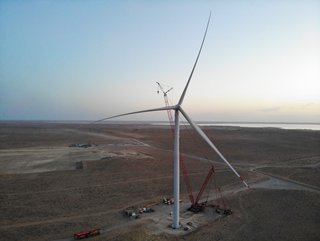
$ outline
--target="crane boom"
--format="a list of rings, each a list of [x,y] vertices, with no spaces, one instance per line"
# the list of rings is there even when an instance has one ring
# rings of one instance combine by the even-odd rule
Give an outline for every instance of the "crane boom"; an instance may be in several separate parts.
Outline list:
[[[191,186],[188,173],[185,165],[183,157],[180,154],[180,165],[182,172],[185,184],[186,184],[186,186],[189,198],[191,203],[192,203],[193,206],[195,203]],[[170,106],[168,98],[167,93],[173,89],[173,87],[170,87],[166,92],[160,83],[158,82],[156,82],[163,95],[165,102],[166,107]],[[167,113],[168,117],[172,132],[173,135],[174,133],[174,123],[172,114],[171,110],[167,110]]]

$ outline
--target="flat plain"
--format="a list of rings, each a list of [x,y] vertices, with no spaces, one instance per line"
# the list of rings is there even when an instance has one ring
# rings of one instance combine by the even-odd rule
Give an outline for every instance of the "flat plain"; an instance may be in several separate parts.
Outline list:
[[[170,226],[172,206],[165,206],[161,201],[162,197],[172,197],[172,132],[169,127],[146,124],[95,124],[30,122],[0,122],[0,240],[72,240],[73,233],[82,230],[101,228],[101,235],[87,239],[90,240],[220,240],[320,240],[320,131],[302,130],[288,130],[273,128],[203,127],[205,132],[242,176],[251,185],[251,190],[245,189],[237,177],[226,167],[215,153],[187,126],[183,126],[181,132],[181,152],[194,195],[198,192],[211,166],[215,167],[215,181],[210,182],[202,199],[215,204],[223,202],[234,211],[231,216],[220,216],[209,206],[202,214],[193,214],[186,210],[190,204],[184,182],[185,177],[181,175],[181,223],[184,228],[187,222],[192,223],[189,230],[171,230]],[[139,219],[124,217],[122,212],[129,207],[143,207],[148,205],[157,211],[152,214],[142,214]],[[215,190],[217,186],[222,188],[223,201]]]

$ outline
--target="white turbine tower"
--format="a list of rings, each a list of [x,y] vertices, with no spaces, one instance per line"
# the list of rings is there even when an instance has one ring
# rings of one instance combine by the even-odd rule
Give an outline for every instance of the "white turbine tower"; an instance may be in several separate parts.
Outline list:
[[[206,36],[211,17],[211,12],[210,14],[207,23],[205,31],[199,51],[195,62],[185,87],[182,93],[178,103],[176,105],[164,107],[145,110],[132,112],[113,116],[102,119],[94,122],[99,122],[110,119],[123,116],[141,113],[150,112],[169,110],[174,110],[175,114],[174,148],[173,163],[174,168],[173,173],[173,177],[174,181],[173,186],[174,198],[173,221],[172,227],[177,230],[180,226],[179,221],[179,214],[180,206],[179,208],[180,192],[179,188],[180,186],[180,162],[179,158],[180,154],[179,147],[180,127],[179,120],[179,113],[181,113],[193,128],[200,136],[219,156],[229,167],[233,171],[237,177],[239,177],[246,187],[250,187],[248,185],[231,165],[217,148],[200,128],[187,114],[181,107],[187,90],[191,79],[199,58]]]

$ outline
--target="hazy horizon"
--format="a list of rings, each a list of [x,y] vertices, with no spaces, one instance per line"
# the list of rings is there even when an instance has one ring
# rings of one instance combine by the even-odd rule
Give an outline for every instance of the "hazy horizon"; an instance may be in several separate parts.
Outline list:
[[[168,123],[169,125],[169,120],[119,120],[117,118],[104,121],[98,122],[94,122],[97,120],[62,120],[64,119],[56,120],[42,120],[37,119],[23,120],[16,119],[6,120],[0,120],[0,122],[46,122],[51,123],[49,122],[74,123],[87,123],[92,124],[107,123],[105,124],[112,123],[164,123]],[[207,120],[208,121],[198,120],[194,120],[195,122],[204,124],[207,123],[226,124],[230,123],[231,124],[243,123],[244,124],[291,124],[320,125],[320,122],[290,122],[260,121],[219,121],[211,120],[213,121]],[[183,119],[180,123],[189,124],[186,120]]]
[[[182,107],[194,120],[224,122],[267,122],[320,123],[320,2],[315,0],[245,1],[166,1],[162,2],[136,1],[14,1],[0,1],[0,120],[96,120],[117,114],[164,106],[163,96],[157,94],[156,81],[174,88],[168,95],[172,104],[177,101],[189,76],[199,48],[210,9],[212,12],[212,19],[205,44]],[[166,121],[167,117],[165,112],[143,114],[118,119],[135,121],[148,120]]]

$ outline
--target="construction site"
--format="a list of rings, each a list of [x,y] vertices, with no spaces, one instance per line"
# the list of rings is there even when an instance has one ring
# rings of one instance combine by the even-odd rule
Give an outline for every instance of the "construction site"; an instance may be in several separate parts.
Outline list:
[[[0,135],[0,241],[66,241],[77,240],[106,241],[294,241],[320,241],[320,137],[319,114],[319,33],[319,5],[313,1],[289,1],[252,3],[254,1],[190,1],[182,2],[137,1],[23,1],[1,1],[1,75],[2,81]],[[166,105],[160,104],[152,97],[150,80],[156,82],[157,92]],[[166,79],[179,91],[178,98],[168,98],[174,87],[158,83]],[[201,55],[205,51],[205,55],[196,68]]]
[[[157,126],[145,123],[125,124],[96,124],[28,122],[2,122],[0,127],[1,143],[0,149],[1,192],[0,201],[1,217],[0,224],[1,240],[71,240],[88,236],[88,240],[291,240],[319,240],[320,182],[319,178],[320,148],[320,132],[307,130],[287,130],[272,128],[207,127],[203,130],[216,144],[249,185],[249,190],[219,158],[213,151],[205,147],[202,140],[192,135],[188,126],[181,128],[180,229],[172,229],[173,194],[172,131],[169,125]]]

